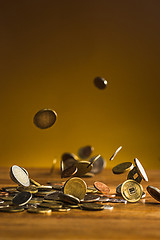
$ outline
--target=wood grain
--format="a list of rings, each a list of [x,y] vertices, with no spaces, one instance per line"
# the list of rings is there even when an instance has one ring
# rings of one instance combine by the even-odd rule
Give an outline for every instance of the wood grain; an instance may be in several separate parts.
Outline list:
[[[112,211],[105,210],[96,212],[85,211],[74,209],[66,213],[58,213],[54,212],[49,215],[34,214],[30,214],[26,212],[16,213],[0,213],[0,239],[125,239],[129,240],[136,239],[160,239],[160,203],[157,202],[147,194],[146,198],[137,203],[117,204],[113,204],[114,208]],[[85,179],[88,185],[92,185],[94,181],[102,181],[108,185],[111,189],[111,193],[114,193],[117,185],[126,179],[126,175],[113,175],[111,170],[104,170],[101,174],[97,175],[93,178],[89,178]],[[26,169],[30,172],[30,177],[38,181],[43,184],[49,181],[54,180],[61,181],[59,172],[57,171],[51,176],[49,173],[49,169]],[[146,193],[146,186],[149,185],[160,187],[160,170],[152,170],[148,171],[149,183],[141,182]],[[0,168],[0,187],[4,186],[15,185],[9,178],[9,169],[5,168]]]

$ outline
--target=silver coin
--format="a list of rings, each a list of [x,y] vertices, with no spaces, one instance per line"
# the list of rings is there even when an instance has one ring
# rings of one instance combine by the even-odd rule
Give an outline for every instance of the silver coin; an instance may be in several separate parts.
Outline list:
[[[10,169],[10,176],[12,180],[16,183],[25,187],[29,187],[30,185],[30,180],[28,176],[24,170],[20,167],[16,165],[13,165]]]

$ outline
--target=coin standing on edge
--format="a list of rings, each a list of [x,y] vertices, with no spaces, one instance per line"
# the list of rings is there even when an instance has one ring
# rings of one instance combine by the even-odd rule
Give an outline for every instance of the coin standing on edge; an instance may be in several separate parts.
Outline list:
[[[85,181],[80,178],[76,177],[74,177],[72,178],[67,181],[66,182],[64,186],[64,194],[68,194],[74,196],[79,199],[81,200],[84,199],[87,189],[87,185],[86,185]]]
[[[10,169],[10,176],[12,180],[16,183],[25,187],[29,187],[30,185],[30,180],[28,176],[24,170],[20,167],[16,165],[13,165]]]
[[[41,129],[46,129],[51,127],[55,122],[57,118],[57,113],[54,111],[50,109],[43,109],[39,111],[35,114],[35,115],[33,119],[33,121],[36,127],[40,128]]]

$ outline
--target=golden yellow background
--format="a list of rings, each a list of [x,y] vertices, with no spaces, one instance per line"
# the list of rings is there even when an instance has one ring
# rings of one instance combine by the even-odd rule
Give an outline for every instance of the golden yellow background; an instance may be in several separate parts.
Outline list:
[[[159,91],[160,85],[160,72],[159,68],[160,56],[160,16],[159,12],[160,1],[140,0],[116,0],[112,1],[106,0],[77,0],[58,1],[52,0],[0,1],[0,45],[1,53],[0,72],[1,76],[0,99],[0,108],[1,112],[0,123],[0,166],[10,166],[14,164],[26,167],[30,166],[39,167],[50,167],[54,157],[60,160],[61,154],[66,151],[77,153],[78,148],[90,144],[95,148],[94,154],[100,154],[108,160],[119,145],[124,146],[113,162],[106,161],[109,168],[123,161],[132,161],[136,156],[146,168],[160,168],[159,134],[160,130],[160,111],[159,107],[160,97]],[[57,121],[51,129],[41,130],[35,127],[33,123],[34,114],[39,110],[44,108],[50,108],[56,111],[58,115]],[[108,83],[106,90],[99,90],[92,83],[95,76],[101,76],[107,79]]]

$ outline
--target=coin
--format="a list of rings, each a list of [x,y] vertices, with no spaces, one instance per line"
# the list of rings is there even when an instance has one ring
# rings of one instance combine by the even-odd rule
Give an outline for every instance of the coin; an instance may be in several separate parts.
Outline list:
[[[134,166],[133,165],[131,162],[124,162],[120,164],[119,164],[112,169],[113,173],[116,174],[121,174],[132,169],[133,169]]]
[[[99,156],[100,155],[97,156],[94,156],[88,161],[93,162],[96,157],[98,158],[93,164],[92,166],[91,173],[98,174],[99,173],[105,168],[106,164],[106,163],[105,159],[101,156],[99,157],[97,157]]]
[[[122,184],[119,184],[116,188],[116,193],[119,195],[121,195],[121,188]]]
[[[33,195],[29,192],[21,192],[19,193],[14,197],[12,201],[14,205],[22,206],[26,204],[31,200],[32,196]]]
[[[23,207],[13,206],[8,206],[10,207],[6,207],[0,208],[0,212],[6,212],[13,213],[20,212],[24,211],[24,208]]]
[[[113,206],[111,205],[104,205],[104,210],[113,210]]]
[[[2,200],[7,201],[12,201],[14,197],[15,196],[7,196],[5,197],[1,197]]]
[[[84,210],[89,210],[93,211],[102,210],[104,209],[104,205],[95,203],[82,203],[84,204],[80,204],[80,208]]]
[[[78,170],[76,166],[74,165],[65,169],[61,172],[61,178],[63,178],[70,177],[70,176],[75,174],[77,171]]]
[[[23,192],[37,193],[38,192],[38,188],[36,186],[32,185],[31,185],[28,187],[18,186],[17,189],[18,191]]]
[[[50,213],[53,211],[51,209],[47,208],[42,208],[39,207],[35,208],[31,208],[27,209],[27,212],[32,213]]]
[[[110,190],[108,186],[105,184],[101,182],[96,181],[95,183],[94,181],[94,186],[96,189],[104,194],[109,194]]]
[[[142,198],[141,196],[142,199],[146,197],[146,193],[144,191],[142,194]]]
[[[11,186],[9,187],[2,187],[2,190],[5,192],[9,193],[13,193],[17,192],[17,186],[12,186],[14,187]]]
[[[160,189],[157,188],[152,186],[147,186],[147,190],[150,195],[156,200],[160,202]]]
[[[32,184],[36,186],[41,186],[41,184],[34,180],[30,178],[31,185]]]
[[[20,167],[16,165],[13,165],[10,169],[10,176],[12,180],[16,183],[25,187],[29,187],[30,185],[30,181],[28,176],[24,170]]]
[[[148,181],[148,178],[146,173],[143,167],[140,162],[136,157],[134,160],[134,161],[138,171],[143,180]]]
[[[121,189],[121,193],[124,199],[128,201],[129,202],[136,202],[140,200],[142,196],[143,192],[143,189],[141,185],[137,182],[133,180],[127,180],[122,184]]]
[[[83,202],[95,202],[99,200],[100,198],[100,196],[99,195],[91,194],[86,194],[83,200],[80,201]]]
[[[63,204],[58,202],[56,203],[50,202],[52,203],[47,202],[44,202],[40,203],[41,204],[37,207],[51,208],[51,209],[58,208],[56,209],[61,208],[63,207]]]
[[[99,157],[100,159],[101,155],[99,153],[99,155],[94,158],[94,160],[92,157],[92,162],[90,159],[90,163],[87,168],[89,168],[92,164],[93,166],[93,163],[97,161]]]
[[[55,190],[59,190],[59,191],[63,190],[64,185],[60,184],[52,184],[52,188]]]
[[[57,118],[57,113],[54,111],[50,109],[41,109],[43,110],[38,111],[35,115],[33,119],[33,121],[36,126],[37,127],[41,129],[46,129],[51,127],[55,122]]]
[[[111,157],[110,160],[111,161],[114,159],[117,154],[122,148],[122,146],[120,146]]]
[[[47,192],[52,190],[52,186],[46,185],[39,185],[41,186],[37,186],[37,188],[39,192],[43,192],[47,191]]]
[[[63,193],[59,193],[59,199],[64,202],[72,204],[78,204],[80,202],[79,198],[75,197],[74,195],[64,194]]]
[[[61,167],[61,171],[65,170],[65,169],[70,167],[74,165],[76,164],[74,163],[76,163],[78,159],[77,156],[71,153],[64,153],[61,158],[62,158],[61,162],[61,166],[59,167]]]
[[[101,90],[106,88],[107,84],[107,80],[103,79],[105,78],[100,77],[96,77],[94,80],[94,84],[97,88]]]
[[[53,208],[52,211],[57,212],[67,212],[71,210],[71,209],[67,207],[62,207],[64,208],[58,208],[60,209],[56,208],[58,209]]]
[[[48,194],[44,196],[44,199],[49,200],[60,200],[59,195],[60,192],[59,191],[55,191],[53,192]]]
[[[78,155],[81,159],[85,159],[89,157],[90,157],[90,156],[94,150],[94,148],[92,146],[88,145],[87,146],[81,147],[78,151]]]
[[[90,162],[86,161],[82,160],[84,161],[77,161],[75,165],[77,167],[77,171],[75,175],[76,176],[80,177],[85,175],[87,173],[91,171],[92,167],[91,164],[89,167]]]
[[[127,202],[127,200],[123,199],[121,199],[117,198],[119,199],[115,198],[110,198],[109,197],[108,202],[115,203],[122,203],[126,204]]]
[[[74,177],[72,178],[67,181],[66,182],[64,186],[64,194],[68,194],[76,197],[81,200],[84,199],[86,193],[87,187],[86,183],[85,182],[85,181],[80,178],[76,177]]]
[[[29,204],[37,204],[42,202],[43,200],[43,198],[37,197],[38,198],[33,197],[29,202]]]

